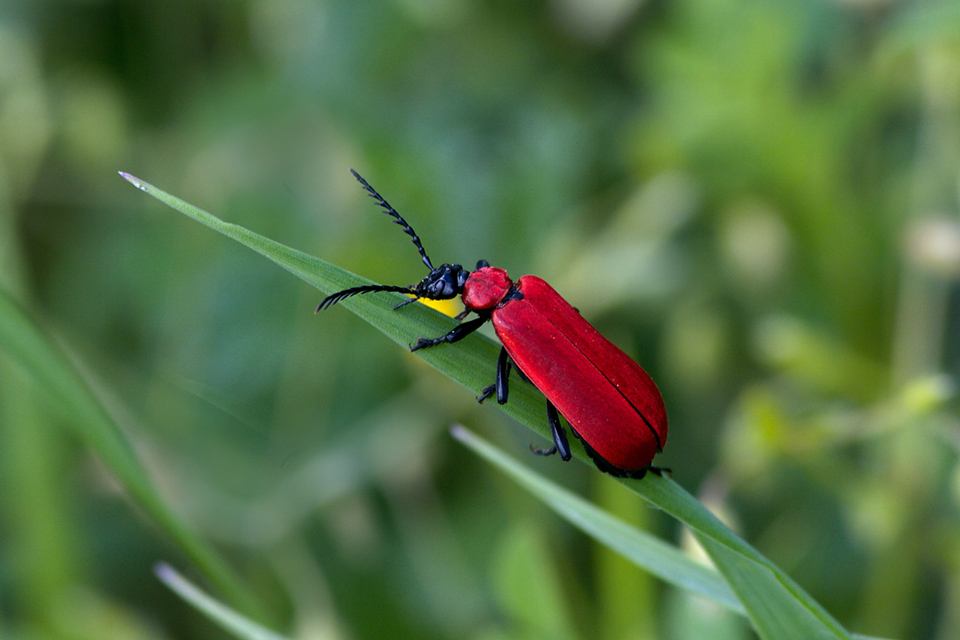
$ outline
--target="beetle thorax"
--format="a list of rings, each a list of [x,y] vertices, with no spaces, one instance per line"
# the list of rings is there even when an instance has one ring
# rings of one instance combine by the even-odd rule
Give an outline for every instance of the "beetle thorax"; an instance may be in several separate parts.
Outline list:
[[[498,305],[509,292],[513,284],[506,271],[495,267],[485,267],[472,272],[468,278],[463,289],[462,300],[466,308],[476,311],[492,309]]]

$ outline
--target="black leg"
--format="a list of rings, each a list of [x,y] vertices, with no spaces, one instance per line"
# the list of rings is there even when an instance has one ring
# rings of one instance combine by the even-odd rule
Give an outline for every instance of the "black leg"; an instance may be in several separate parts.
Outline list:
[[[410,348],[411,352],[424,348],[432,347],[444,343],[451,343],[459,341],[475,331],[486,322],[490,318],[482,316],[468,322],[462,323],[446,334],[435,339],[419,338],[416,344]]]
[[[507,351],[502,346],[498,358],[495,379],[495,383],[484,388],[479,398],[478,396],[478,402],[482,402],[492,396],[495,390],[498,404],[505,404],[508,399],[508,381],[511,369],[511,363]]]
[[[555,446],[563,461],[568,461],[572,458],[565,431],[561,425],[557,411],[553,404],[547,400],[547,414]]]
[[[531,451],[539,455],[549,456],[559,452],[560,456],[563,461],[569,461],[572,456],[565,432],[560,422],[558,413],[552,403],[547,400],[547,415],[554,443],[554,446],[549,449],[540,449],[534,448],[531,444]]]

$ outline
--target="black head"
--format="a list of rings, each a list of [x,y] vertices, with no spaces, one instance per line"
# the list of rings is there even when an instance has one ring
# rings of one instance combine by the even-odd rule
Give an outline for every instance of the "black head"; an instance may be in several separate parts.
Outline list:
[[[451,299],[461,294],[466,281],[470,274],[458,264],[444,264],[434,269],[419,283],[413,287],[413,294],[418,298],[423,298],[437,300]],[[402,306],[416,300],[415,298],[398,305]]]
[[[411,237],[421,256],[423,263],[431,270],[427,277],[415,285],[403,286],[373,285],[350,288],[327,296],[318,306],[317,311],[329,308],[343,299],[360,294],[381,291],[406,293],[415,296],[397,305],[395,309],[415,301],[420,298],[439,300],[450,299],[460,294],[470,273],[457,264],[444,264],[437,268],[433,267],[432,263],[424,249],[418,236],[412,228],[383,197],[358,174],[351,168],[351,172],[369,194],[387,214],[394,218],[394,222],[402,227],[405,233]]]

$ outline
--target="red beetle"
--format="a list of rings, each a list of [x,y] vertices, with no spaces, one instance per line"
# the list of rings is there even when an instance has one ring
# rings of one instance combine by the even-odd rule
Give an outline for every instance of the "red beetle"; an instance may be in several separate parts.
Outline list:
[[[479,402],[495,394],[500,405],[507,402],[511,363],[546,396],[548,417],[554,444],[549,450],[532,449],[543,456],[558,453],[565,462],[571,458],[570,448],[557,414],[563,415],[599,469],[616,476],[641,478],[648,471],[661,471],[650,465],[656,453],[661,451],[667,437],[667,416],[662,398],[653,380],[635,361],[601,335],[545,281],[535,276],[522,276],[515,284],[504,270],[490,266],[481,260],[471,274],[458,264],[444,264],[435,269],[414,230],[357,172],[350,171],[382,209],[411,237],[430,273],[420,283],[404,287],[377,285],[350,288],[325,297],[316,310],[323,310],[352,295],[378,291],[400,292],[415,296],[395,306],[395,310],[420,298],[439,300],[461,296],[466,309],[457,319],[462,320],[473,311],[478,317],[462,323],[445,335],[433,339],[419,338],[411,351],[459,341],[491,319],[502,345],[496,368],[495,383],[483,389]]]

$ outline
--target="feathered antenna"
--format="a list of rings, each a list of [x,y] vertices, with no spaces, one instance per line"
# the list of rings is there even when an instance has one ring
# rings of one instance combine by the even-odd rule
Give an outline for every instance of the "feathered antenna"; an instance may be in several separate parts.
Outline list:
[[[327,309],[346,298],[365,293],[381,291],[402,293],[415,295],[414,287],[391,286],[385,285],[371,285],[365,286],[350,288],[325,297],[318,306],[316,312]],[[416,300],[416,298],[412,298],[397,305],[395,309],[410,303]]]
[[[419,237],[413,229],[395,209],[363,178],[354,170],[350,169],[352,174],[369,194],[387,214],[394,218],[394,222],[402,227],[405,233],[411,237],[421,256],[423,262],[430,270],[434,269],[431,261],[422,245]]]
[[[403,286],[373,285],[350,288],[332,294],[323,299],[317,308],[317,312],[331,307],[344,299],[360,294],[371,292],[396,292],[415,296],[396,305],[393,309],[398,309],[417,300],[421,296],[433,297],[438,294],[427,287],[431,284],[438,292],[446,292],[447,288],[443,286],[448,280],[452,282],[462,270],[458,265],[443,265],[440,270],[434,268],[422,245],[419,237],[412,228],[384,198],[358,174],[355,170],[351,169],[352,174],[368,193],[387,214],[394,218],[394,222],[402,227],[405,233],[411,237],[421,256],[424,264],[431,270],[430,274],[417,285]],[[439,280],[440,288],[436,289]],[[456,267],[456,271],[452,271],[452,267]]]

